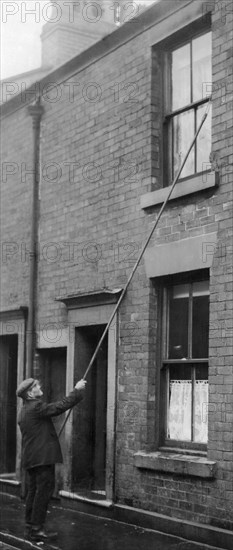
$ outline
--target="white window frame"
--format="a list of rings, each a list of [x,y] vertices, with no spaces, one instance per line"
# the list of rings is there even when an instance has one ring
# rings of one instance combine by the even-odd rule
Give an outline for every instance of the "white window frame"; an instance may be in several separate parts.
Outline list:
[[[209,96],[204,97],[197,101],[194,101],[178,109],[172,110],[172,62],[171,60],[172,52],[188,44],[192,44],[193,40],[211,32],[211,28],[208,28],[197,34],[196,33],[188,39],[174,42],[164,53],[164,82],[163,86],[164,104],[164,140],[163,148],[164,152],[163,156],[164,160],[163,164],[164,180],[165,186],[170,185],[175,175],[173,168],[173,125],[172,123],[175,116],[190,111],[194,111],[197,113],[198,108],[207,104],[209,100]],[[197,176],[199,174],[211,172],[211,166],[207,159],[206,168],[199,172],[196,170],[197,166],[197,161],[196,146],[195,145],[194,162],[194,172],[186,177],[180,176],[179,181],[189,180]],[[195,113],[195,120],[197,119],[197,115]],[[191,143],[187,143],[187,149],[190,144]],[[208,116],[212,116],[210,112]],[[194,130],[196,132],[196,126]]]

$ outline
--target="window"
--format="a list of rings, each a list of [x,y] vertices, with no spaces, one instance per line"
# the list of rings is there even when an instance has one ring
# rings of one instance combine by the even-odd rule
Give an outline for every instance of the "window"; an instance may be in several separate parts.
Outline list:
[[[194,445],[207,445],[208,377],[208,347],[209,325],[209,287],[208,280],[195,280],[167,286],[164,292],[164,345],[162,367],[165,403],[165,441],[170,445],[179,442],[187,443],[187,446]]]
[[[165,121],[165,150],[169,148],[169,153],[165,155],[165,177],[168,185],[176,175],[183,159],[200,123],[205,112],[210,92],[212,75],[211,50],[211,32],[208,32],[185,43],[181,46],[169,51],[167,55],[166,87],[168,91],[165,109],[166,114]],[[211,109],[183,169],[180,178],[186,178],[209,169],[209,157],[211,150]]]

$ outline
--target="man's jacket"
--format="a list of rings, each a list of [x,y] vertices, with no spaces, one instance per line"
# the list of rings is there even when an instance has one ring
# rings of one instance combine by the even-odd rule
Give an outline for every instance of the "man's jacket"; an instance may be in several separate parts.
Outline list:
[[[63,461],[60,445],[51,417],[60,415],[83,399],[83,391],[74,389],[68,396],[59,401],[51,403],[45,403],[40,399],[25,400],[19,415],[18,422],[22,435],[22,466],[27,469],[36,466],[54,464]]]

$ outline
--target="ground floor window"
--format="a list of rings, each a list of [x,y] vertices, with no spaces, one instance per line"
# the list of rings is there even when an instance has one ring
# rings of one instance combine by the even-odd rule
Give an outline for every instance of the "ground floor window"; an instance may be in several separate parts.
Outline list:
[[[191,279],[182,279],[181,283],[177,279],[165,285],[163,299],[163,349],[162,372],[164,419],[164,436],[167,444],[176,443],[206,445],[208,436],[207,412],[208,408],[208,349],[209,327],[209,283],[207,279],[195,278]]]
[[[191,365],[184,369],[183,366],[169,366],[168,370],[169,382],[168,416],[167,429],[167,438],[172,439],[186,441],[192,441],[200,443],[207,443],[207,425],[205,412],[207,408],[208,398],[208,369],[205,363],[200,365]]]

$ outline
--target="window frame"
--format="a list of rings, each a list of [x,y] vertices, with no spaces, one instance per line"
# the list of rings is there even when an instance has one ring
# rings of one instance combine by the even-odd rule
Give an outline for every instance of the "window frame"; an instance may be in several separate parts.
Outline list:
[[[179,276],[169,277],[165,278],[160,288],[161,310],[162,318],[160,334],[161,336],[160,385],[161,389],[160,394],[160,416],[161,420],[160,427],[160,446],[170,448],[177,448],[191,450],[202,451],[206,452],[208,443],[205,443],[172,439],[167,437],[167,422],[169,399],[169,365],[185,365],[181,359],[168,359],[169,341],[169,297],[172,287],[181,284],[192,284],[196,282],[209,281],[209,270],[203,270],[203,273],[183,274]],[[185,364],[192,366],[192,419],[191,432],[193,437],[193,417],[194,405],[193,394],[194,396],[195,367],[199,364],[205,363],[209,372],[209,357],[205,358],[190,358],[186,359]],[[188,315],[191,315],[190,310]],[[189,341],[191,336],[189,334]]]
[[[172,56],[172,52],[190,43],[190,51],[192,52],[192,41],[213,31],[209,22],[204,28],[192,31],[190,28],[191,37],[188,37],[188,33],[183,34],[167,44],[164,49],[163,54],[164,59],[163,84],[163,95],[164,99],[163,112],[163,175],[164,187],[169,186],[175,177],[173,166],[173,126],[172,122],[177,115],[187,112],[194,112],[194,131],[195,133],[197,128],[196,121],[198,108],[208,103],[209,97],[195,101],[173,111],[172,108],[172,64],[171,60]],[[201,171],[196,171],[197,167],[197,160],[196,145],[195,143],[194,164],[194,172],[188,176],[180,177],[178,181],[182,181],[189,180],[202,174],[210,172],[211,168]],[[192,74],[192,67],[189,68]],[[191,87],[192,85],[192,78],[191,80]]]

